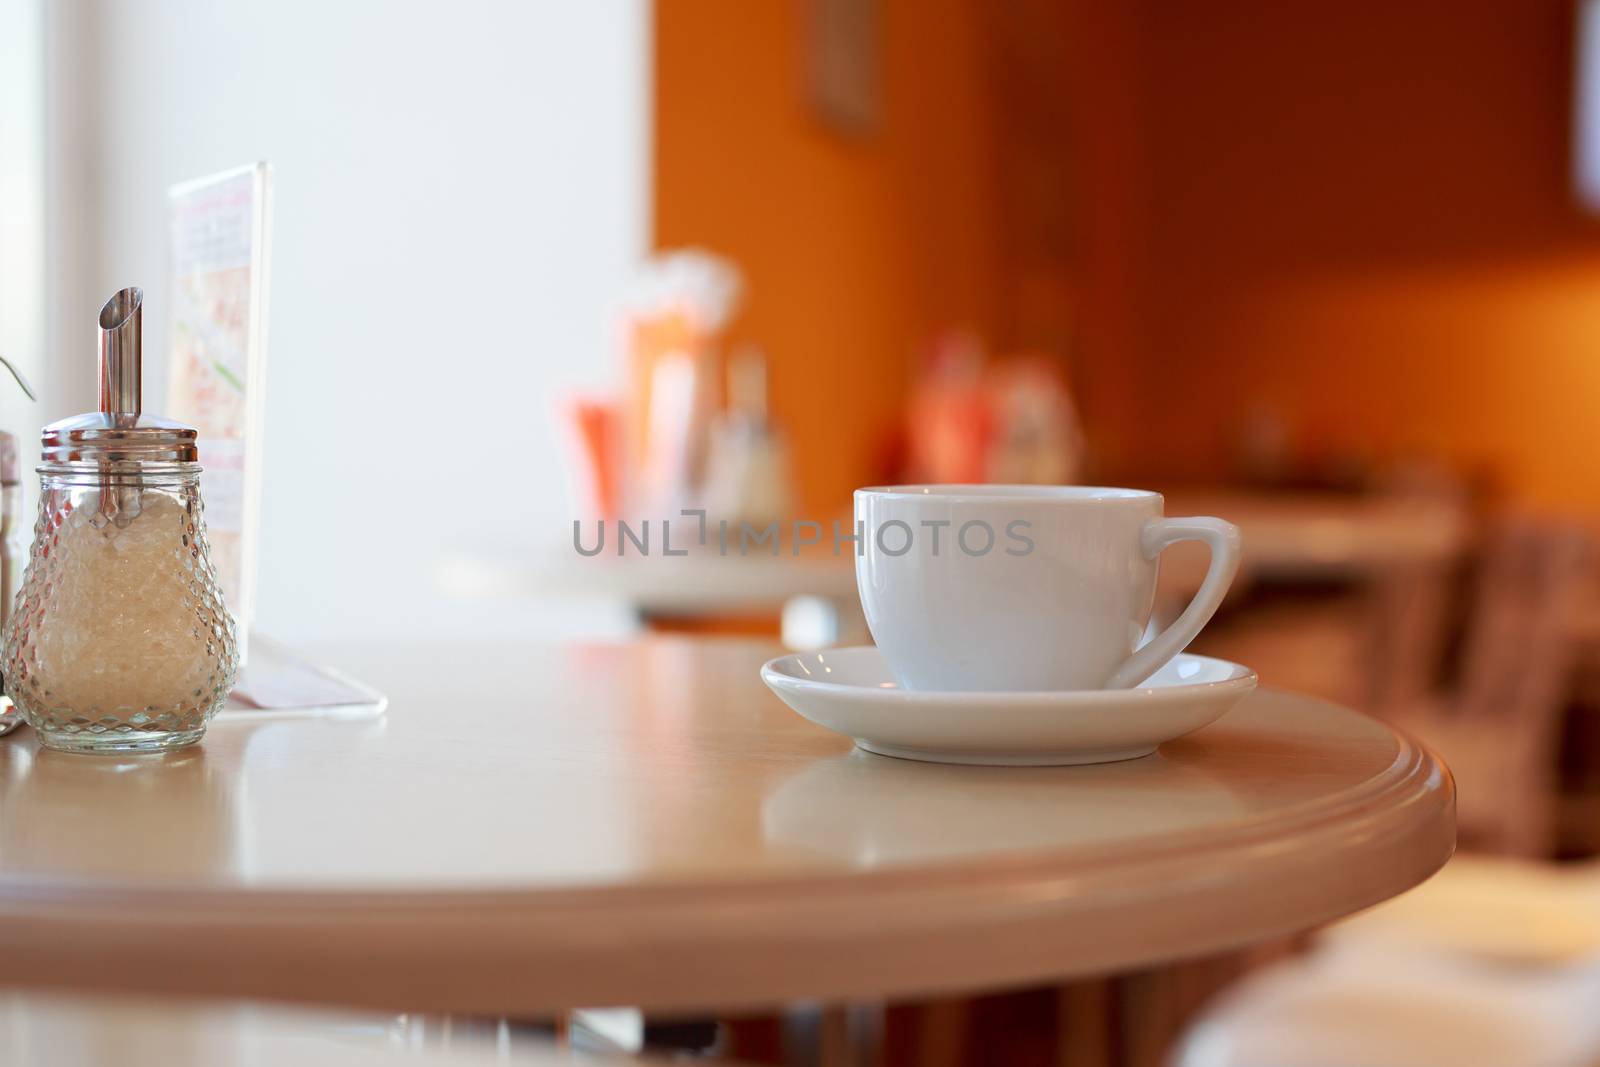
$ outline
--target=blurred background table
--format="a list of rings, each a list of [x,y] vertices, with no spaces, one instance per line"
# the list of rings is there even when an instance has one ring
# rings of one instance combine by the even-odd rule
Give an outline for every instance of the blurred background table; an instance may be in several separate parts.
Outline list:
[[[827,540],[797,556],[786,543],[775,556],[760,546],[747,555],[695,551],[680,557],[546,556],[543,564],[508,558],[456,557],[440,568],[439,581],[462,597],[577,598],[618,602],[646,627],[666,631],[763,633],[778,636],[790,647],[810,648],[871,641],[857,602],[851,545],[831,556]],[[1239,525],[1245,545],[1238,590],[1260,580],[1327,580],[1377,584],[1403,574],[1434,573],[1453,564],[1468,545],[1470,525],[1466,512],[1453,501],[1322,491],[1281,492],[1233,487],[1186,487],[1165,492],[1167,515],[1215,514]],[[1203,548],[1181,544],[1163,555],[1161,587],[1163,609],[1175,612],[1198,587],[1207,566]]]
[[[812,597],[846,606],[856,601],[853,555],[848,545],[838,557],[820,553],[796,558],[786,547],[775,556],[760,548],[748,556],[723,556],[698,550],[686,556],[566,558],[540,567],[521,560],[458,558],[445,567],[443,580],[468,595],[611,599],[626,604],[643,622],[760,617],[776,620],[786,604],[797,598]]]
[[[1220,487],[1188,487],[1164,492],[1168,515],[1203,514],[1220,516],[1240,527],[1244,546],[1242,569],[1245,579],[1269,577],[1312,578],[1369,578],[1391,568],[1437,566],[1451,562],[1467,547],[1470,519],[1457,502],[1380,494],[1359,494],[1328,491],[1273,491]],[[1176,579],[1175,567],[1165,566],[1164,579]],[[1179,581],[1181,585],[1198,587],[1198,579]]]
[[[758,1008],[792,1000],[904,997],[1093,974],[1214,951],[1309,927],[1396,894],[1432,874],[1453,848],[1452,784],[1430,753],[1356,712],[1280,693],[1259,692],[1218,723],[1143,760],[1084,768],[995,769],[931,765],[870,756],[787,711],[757,680],[766,644],[661,639],[604,647],[347,648],[324,651],[392,694],[389,715],[372,722],[307,721],[216,724],[202,746],[163,758],[97,759],[39,751],[27,730],[0,746],[0,951],[9,972],[44,987],[279,998],[409,1010],[527,1016],[604,1003],[683,1011]]]

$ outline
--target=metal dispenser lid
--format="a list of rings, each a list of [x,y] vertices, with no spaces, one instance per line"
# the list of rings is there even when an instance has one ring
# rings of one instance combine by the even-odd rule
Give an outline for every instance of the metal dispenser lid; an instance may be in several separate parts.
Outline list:
[[[141,413],[142,289],[131,287],[119,291],[106,302],[99,315],[99,411],[60,420],[45,427],[41,436],[42,458],[46,462],[193,462],[197,460],[196,430],[173,421]]]

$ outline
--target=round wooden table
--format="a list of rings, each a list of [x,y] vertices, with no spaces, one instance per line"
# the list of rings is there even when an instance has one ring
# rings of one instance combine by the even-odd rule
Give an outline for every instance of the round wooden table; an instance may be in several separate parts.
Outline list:
[[[939,766],[871,756],[789,712],[756,677],[771,648],[751,643],[658,640],[611,647],[436,647],[324,650],[324,658],[385,689],[393,703],[382,721],[216,722],[202,746],[165,757],[99,758],[39,751],[29,730],[0,741],[0,954],[8,978],[42,986],[283,998],[444,1012],[524,1016],[595,1004],[684,1009],[759,1007],[799,998],[902,997],[1081,976],[1211,952],[1310,927],[1399,893],[1437,870],[1453,849],[1453,790],[1448,771],[1428,752],[1355,711],[1264,690],[1217,723],[1140,761],[1088,767],[1022,769]]]

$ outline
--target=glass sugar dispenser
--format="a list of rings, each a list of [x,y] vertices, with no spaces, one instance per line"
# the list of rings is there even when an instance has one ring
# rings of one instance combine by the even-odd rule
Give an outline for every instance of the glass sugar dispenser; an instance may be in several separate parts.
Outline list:
[[[212,567],[204,526],[195,429],[141,412],[141,289],[129,288],[117,292],[99,313],[99,410],[50,424],[42,432],[41,495],[28,568],[0,645],[0,669],[7,691],[47,748],[78,752],[160,751],[198,742],[235,682],[239,658],[235,630]]]

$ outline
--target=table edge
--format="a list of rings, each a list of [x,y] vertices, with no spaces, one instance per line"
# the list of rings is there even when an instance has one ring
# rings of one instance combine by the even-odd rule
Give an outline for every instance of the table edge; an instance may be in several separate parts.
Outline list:
[[[280,889],[174,889],[0,883],[0,956],[40,987],[193,991],[198,987],[224,995],[304,1000],[307,941],[315,940],[319,983],[348,992],[317,1001],[424,1010],[523,1013],[618,1002],[660,1009],[755,1006],[811,996],[915,995],[1071,977],[1212,952],[1310,927],[1384,900],[1426,879],[1448,859],[1454,848],[1454,785],[1448,769],[1427,747],[1388,727],[1398,745],[1392,765],[1360,786],[1186,847],[1180,835],[1142,840],[1137,857],[1117,858],[1118,846],[995,856],[978,867],[949,864],[753,881],[666,883],[626,887],[363,892]],[[187,954],[183,969],[153,965],[178,938]],[[374,983],[369,974],[373,958],[390,961],[390,973]],[[1165,903],[1150,909],[1148,899],[1158,889]],[[129,968],[143,954],[151,966]]]

